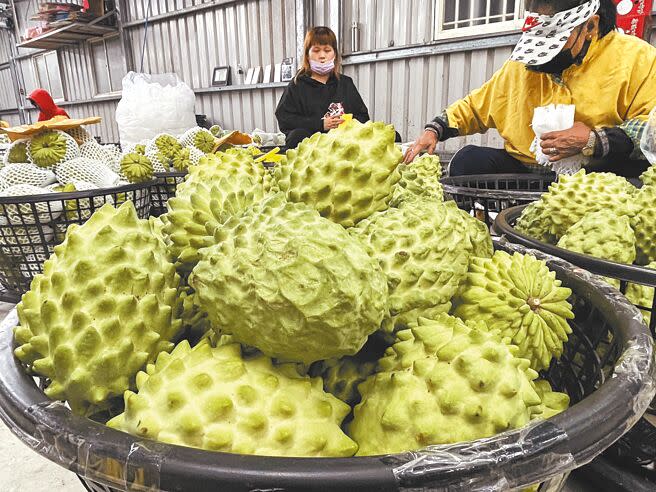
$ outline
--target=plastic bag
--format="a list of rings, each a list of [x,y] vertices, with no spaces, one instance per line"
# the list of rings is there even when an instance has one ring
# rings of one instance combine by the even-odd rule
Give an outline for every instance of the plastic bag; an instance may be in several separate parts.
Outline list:
[[[168,133],[174,135],[182,134],[190,128],[196,126],[195,109],[195,95],[192,89],[175,74],[150,74],[130,72],[122,79],[123,87],[122,98],[118,104],[116,112],[116,120],[119,130],[121,144],[124,149],[146,139],[151,139],[160,133]]]
[[[541,138],[543,134],[555,131],[560,131],[572,128],[574,124],[575,114],[575,105],[556,105],[552,104],[547,106],[535,108],[532,126],[535,133],[536,137],[530,149],[536,156],[536,160],[540,165],[552,167],[553,171],[559,174],[573,174],[577,172],[589,162],[589,158],[587,158],[581,154],[559,160],[555,162],[549,161],[549,157],[543,153],[541,145]]]
[[[641,143],[641,149],[646,158],[651,164],[656,165],[656,106],[650,114],[650,116],[642,136]]]

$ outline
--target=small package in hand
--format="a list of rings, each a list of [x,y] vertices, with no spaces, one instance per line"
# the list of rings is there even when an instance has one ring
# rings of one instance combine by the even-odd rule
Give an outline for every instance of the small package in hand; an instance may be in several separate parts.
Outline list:
[[[541,138],[544,134],[556,131],[568,130],[574,126],[575,114],[575,105],[556,105],[552,104],[547,106],[535,108],[532,126],[536,136],[530,149],[535,155],[537,163],[543,166],[550,166],[557,174],[573,174],[577,172],[590,161],[590,160],[581,154],[559,160],[555,162],[551,162],[548,155],[544,154],[541,144]]]

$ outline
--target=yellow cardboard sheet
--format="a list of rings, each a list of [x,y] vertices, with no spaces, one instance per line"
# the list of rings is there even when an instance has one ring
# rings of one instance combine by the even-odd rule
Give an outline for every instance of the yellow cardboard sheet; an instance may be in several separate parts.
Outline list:
[[[101,117],[93,117],[81,119],[70,119],[63,116],[56,116],[49,120],[39,122],[32,124],[6,128],[0,128],[0,133],[6,133],[12,141],[29,137],[45,129],[67,130],[85,125],[89,125],[96,124],[101,122]]]

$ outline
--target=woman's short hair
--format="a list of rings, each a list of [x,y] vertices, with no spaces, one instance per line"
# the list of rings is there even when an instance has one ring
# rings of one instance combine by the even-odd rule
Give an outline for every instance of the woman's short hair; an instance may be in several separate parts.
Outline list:
[[[309,56],[310,49],[314,46],[330,45],[333,49],[335,53],[335,64],[334,73],[338,78],[341,71],[341,55],[338,49],[336,34],[328,27],[322,26],[318,26],[310,29],[307,33],[304,42],[304,51],[302,65],[296,75],[295,80],[301,75],[311,75],[312,72],[310,67]]]
[[[601,37],[605,36],[616,29],[616,17],[617,13],[616,6],[612,0],[600,0],[600,8],[598,12],[600,19],[599,28]],[[553,13],[561,12],[576,7],[585,3],[590,0],[530,0],[528,4],[529,10],[534,11],[539,7],[551,9]]]

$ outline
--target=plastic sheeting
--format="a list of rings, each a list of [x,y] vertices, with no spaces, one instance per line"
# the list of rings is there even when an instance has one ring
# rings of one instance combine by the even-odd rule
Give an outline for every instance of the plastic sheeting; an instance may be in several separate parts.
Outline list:
[[[130,72],[123,78],[123,85],[122,98],[118,104],[116,111],[116,121],[119,128],[120,140],[122,148],[126,148],[145,139],[151,139],[161,133],[168,133],[174,135],[182,134],[190,128],[196,126],[195,109],[195,95],[192,89],[175,74],[149,74]]]

